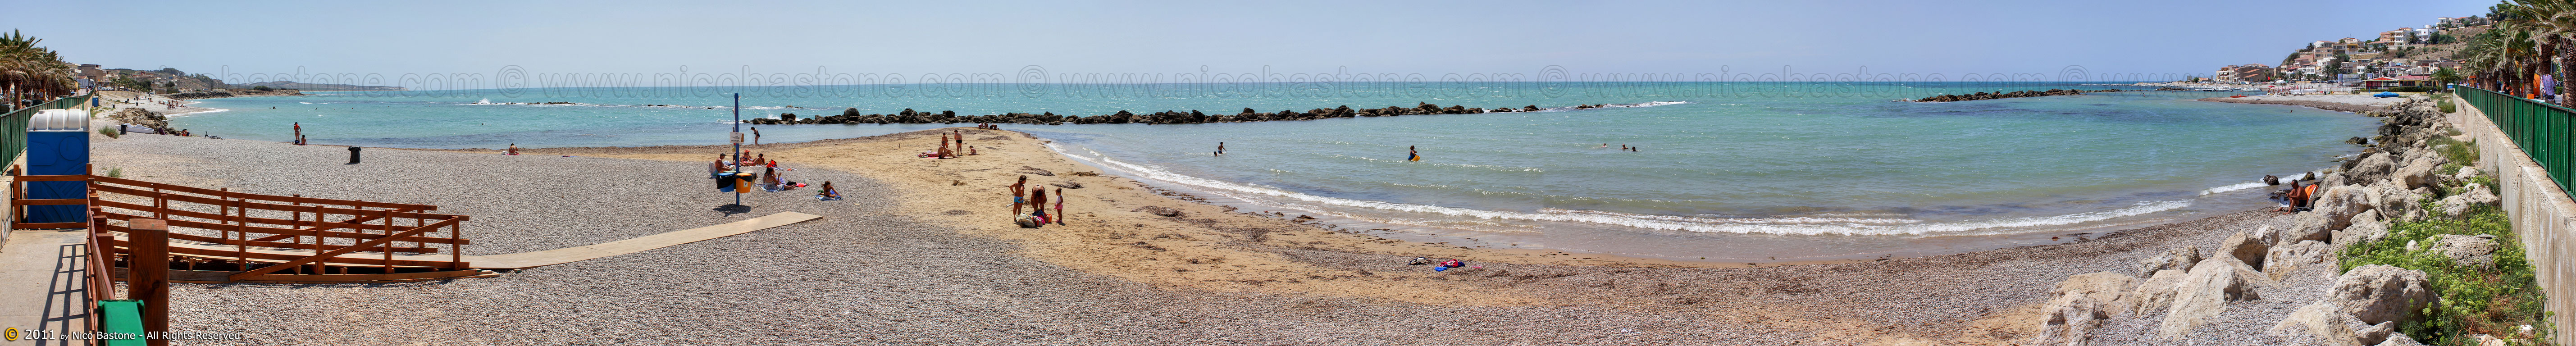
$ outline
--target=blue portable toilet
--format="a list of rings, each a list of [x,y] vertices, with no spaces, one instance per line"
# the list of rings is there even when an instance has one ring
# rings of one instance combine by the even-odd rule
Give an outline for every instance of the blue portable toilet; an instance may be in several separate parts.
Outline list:
[[[77,175],[88,174],[90,148],[88,123],[89,115],[86,110],[70,109],[40,110],[29,122],[26,157],[28,175]],[[71,199],[86,198],[86,181],[63,181],[59,182],[26,182],[27,199]],[[27,207],[27,222],[49,223],[56,222],[86,222],[86,205],[38,205]]]

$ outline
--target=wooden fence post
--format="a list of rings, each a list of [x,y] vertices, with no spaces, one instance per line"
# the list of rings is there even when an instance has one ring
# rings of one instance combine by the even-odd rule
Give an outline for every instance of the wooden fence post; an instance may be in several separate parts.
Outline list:
[[[138,218],[129,220],[129,245],[132,252],[129,265],[129,297],[145,301],[142,313],[144,329],[147,333],[162,334],[168,331],[169,314],[168,247],[168,227],[166,221],[161,219]],[[168,339],[147,339],[147,344],[154,346],[168,346]]]

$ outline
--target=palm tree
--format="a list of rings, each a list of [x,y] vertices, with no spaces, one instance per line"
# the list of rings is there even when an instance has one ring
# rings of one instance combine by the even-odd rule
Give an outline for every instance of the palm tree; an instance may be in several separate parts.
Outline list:
[[[0,36],[0,96],[5,96],[10,102],[9,110],[24,106],[19,100],[30,99],[42,99],[70,94],[75,84],[70,77],[72,65],[61,61],[58,54],[46,48],[35,46],[42,40],[28,37],[15,30]]]
[[[2532,57],[2543,57],[2530,62],[2544,64],[2534,71],[2555,75],[2554,79],[2559,85],[2554,93],[2564,95],[2571,91],[2569,77],[2570,70],[2566,64],[2576,63],[2576,0],[2511,0],[2501,6],[2505,17],[2501,22],[2516,24],[2529,36],[2525,39],[2533,45]],[[2558,98],[2561,106],[2576,106],[2576,95]]]

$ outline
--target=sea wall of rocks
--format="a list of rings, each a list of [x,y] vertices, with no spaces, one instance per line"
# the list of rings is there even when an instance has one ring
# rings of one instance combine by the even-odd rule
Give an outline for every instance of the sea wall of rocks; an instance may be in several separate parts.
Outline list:
[[[2375,144],[2337,168],[2302,181],[2320,186],[2312,210],[2298,214],[2294,227],[2239,230],[2205,253],[2199,244],[2180,244],[2162,254],[2139,260],[2133,271],[2082,274],[2061,283],[2039,312],[2044,315],[2034,345],[2083,345],[2098,337],[2127,333],[2152,333],[2151,339],[2213,341],[2262,339],[2281,344],[2367,345],[2422,345],[2395,329],[2397,325],[2423,320],[2425,307],[2438,302],[2424,271],[2383,265],[2362,266],[2337,274],[2338,253],[2351,244],[2386,239],[2391,223],[2458,213],[2475,204],[2495,205],[2499,200],[2488,189],[2471,183],[2458,195],[2439,198],[2429,209],[2421,202],[2438,195],[2433,185],[2458,185],[2480,174],[2475,168],[2448,175],[2436,174],[2449,159],[2425,143],[2451,126],[2430,100],[2415,99],[2360,114],[2387,118],[2368,141]],[[2468,266],[2493,262],[2494,240],[2462,236],[2444,237],[2425,246]],[[2304,306],[2276,320],[2237,305],[2299,295],[2321,299],[2281,302],[2289,306]],[[2149,331],[2121,330],[2102,326],[2142,324],[2121,319],[2152,319]],[[2296,275],[2332,275],[2330,280],[2300,280]],[[2139,339],[2137,335],[2119,335],[2118,339]],[[2209,327],[2224,322],[2232,327]]]
[[[2126,90],[2112,89],[2091,90],[2069,89],[2052,89],[2044,91],[2031,90],[1996,93],[1981,92],[1970,94],[1940,95],[1909,101],[1916,102],[1948,102],[1981,100],[2026,97],[2082,95],[2086,93],[2120,92]],[[2170,87],[2163,87],[2152,91],[2189,91],[2190,89]]]
[[[1334,108],[1320,108],[1303,111],[1289,110],[1263,113],[1248,107],[1235,114],[1208,114],[1197,110],[1183,111],[1168,111],[1140,114],[1122,110],[1112,114],[1088,116],[1058,115],[1051,113],[1012,113],[993,115],[959,115],[953,111],[925,112],[905,109],[895,114],[863,114],[854,108],[846,109],[839,115],[803,115],[788,113],[775,118],[752,119],[745,122],[758,125],[803,124],[931,124],[984,123],[1050,125],[1073,124],[1181,124],[1272,121],[1293,121],[1341,118],[1449,114],[1467,114],[1513,112],[1533,112],[1543,110],[1534,105],[1517,108],[1504,107],[1491,109],[1466,107],[1462,105],[1443,106],[1420,102],[1416,107],[1395,107],[1354,109],[1346,105]],[[1577,105],[1572,109],[1591,109],[1611,106],[1606,104]]]

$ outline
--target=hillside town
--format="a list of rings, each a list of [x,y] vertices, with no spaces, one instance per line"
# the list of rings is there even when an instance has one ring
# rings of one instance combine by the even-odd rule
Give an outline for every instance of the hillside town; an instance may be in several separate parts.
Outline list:
[[[2222,66],[2202,82],[2244,85],[2287,85],[2301,83],[2323,83],[2338,87],[2372,90],[2422,91],[2447,82],[2458,82],[2463,61],[2458,56],[2468,46],[2463,38],[2477,36],[2489,30],[2490,20],[2482,16],[2436,18],[2433,23],[2419,27],[2401,27],[2378,33],[2375,37],[2312,41],[2287,56],[2276,65],[2256,63]]]

